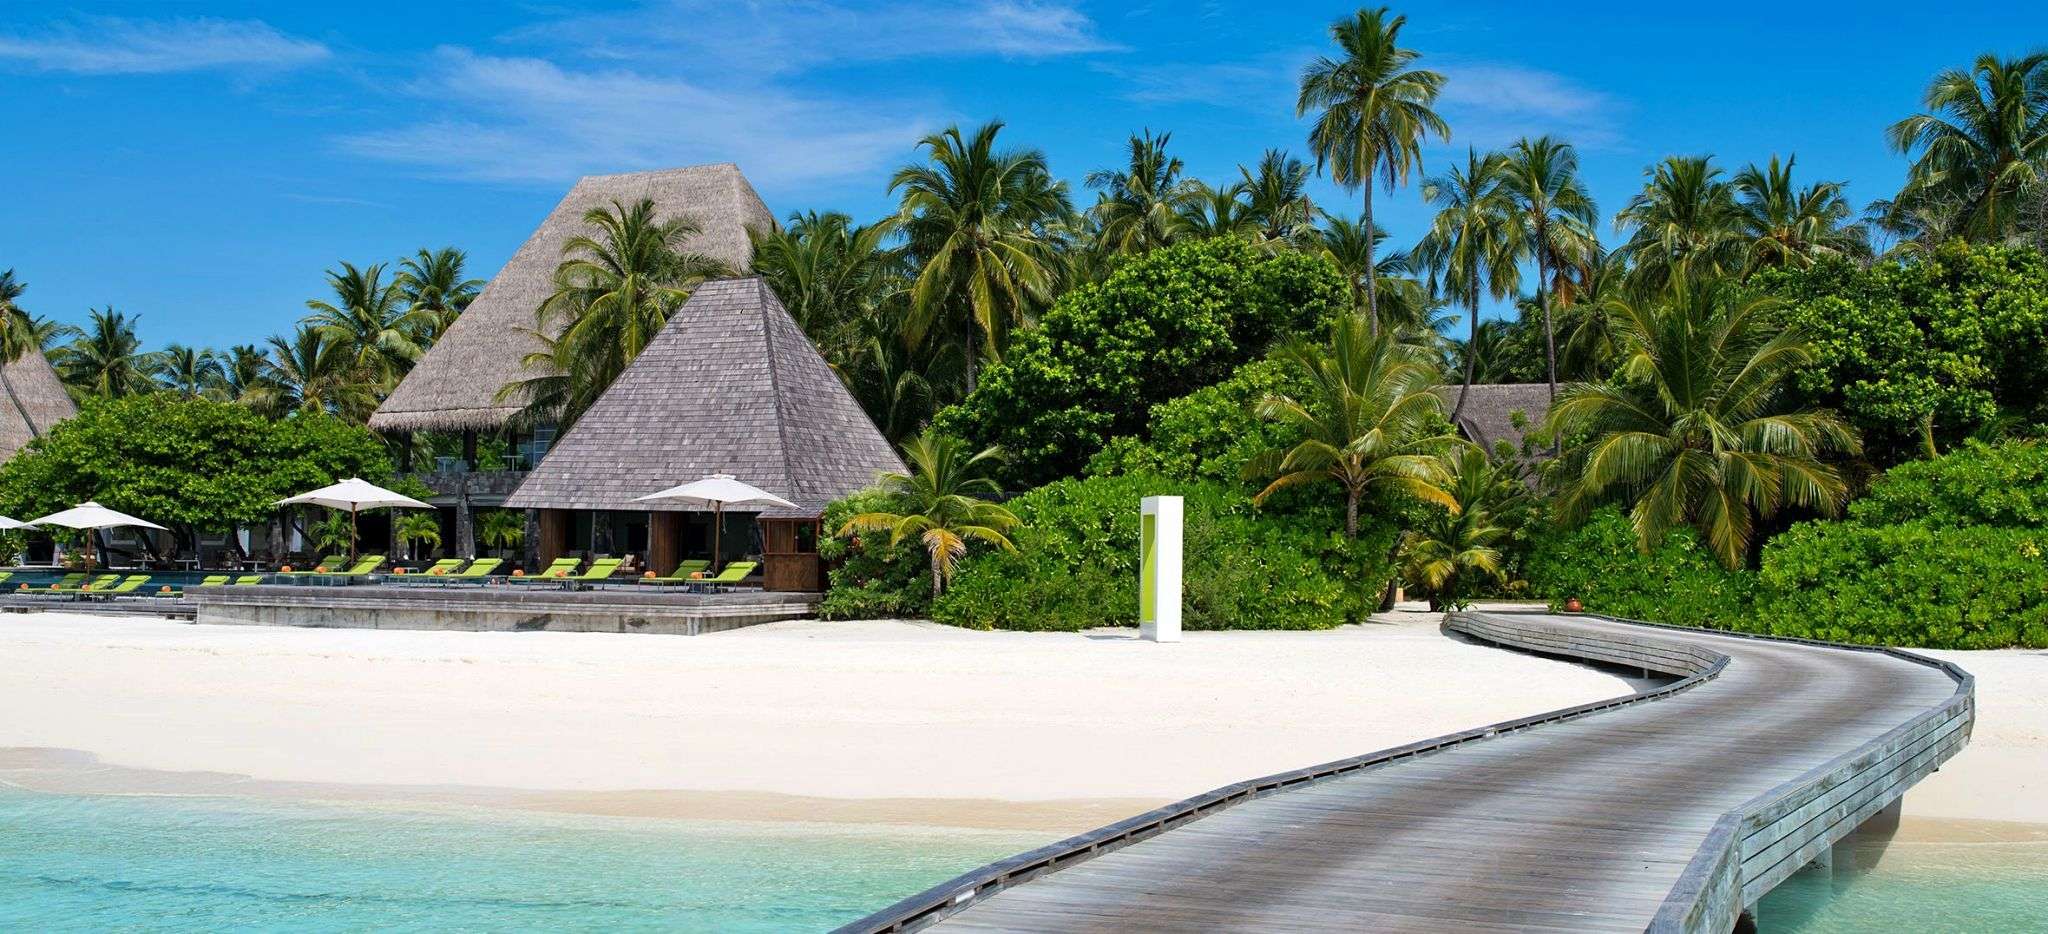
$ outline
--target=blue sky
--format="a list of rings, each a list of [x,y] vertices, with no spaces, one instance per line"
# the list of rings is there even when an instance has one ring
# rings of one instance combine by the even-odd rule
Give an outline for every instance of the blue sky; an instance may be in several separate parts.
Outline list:
[[[250,342],[291,328],[337,261],[382,262],[423,246],[467,249],[477,276],[496,270],[578,175],[730,160],[738,162],[779,217],[800,209],[841,209],[867,220],[892,208],[885,181],[924,131],[1003,117],[1009,143],[1039,147],[1077,190],[1086,171],[1115,163],[1128,132],[1165,129],[1195,176],[1224,179],[1269,146],[1303,151],[1304,124],[1292,114],[1295,75],[1326,46],[1326,25],[1351,7],[1302,3],[836,2],[529,4],[345,3],[30,4],[0,1],[0,99],[6,103],[0,262],[30,285],[22,303],[33,312],[75,322],[93,305],[139,314],[145,344]],[[1639,187],[1643,167],[1668,153],[1713,153],[1728,167],[1796,153],[1799,177],[1845,180],[1857,205],[1896,190],[1905,163],[1883,146],[1882,128],[1913,110],[1930,75],[1987,51],[2016,55],[2041,38],[2018,35],[2031,20],[2010,4],[1952,4],[1930,17],[1924,5],[1780,3],[1763,11],[1633,4],[1610,7],[1467,3],[1407,4],[1407,43],[1450,77],[1442,107],[1456,138],[1426,156],[1433,172],[1468,145],[1501,146],[1524,134],[1555,133],[1579,144],[1586,176],[1607,216]],[[1419,236],[1427,215],[1414,186],[1379,201],[1382,222],[1402,246]],[[1355,197],[1318,181],[1325,206],[1355,214]]]

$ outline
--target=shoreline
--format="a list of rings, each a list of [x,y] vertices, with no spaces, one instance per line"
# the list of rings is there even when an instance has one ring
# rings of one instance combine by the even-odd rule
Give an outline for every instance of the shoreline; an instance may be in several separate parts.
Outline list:
[[[499,813],[525,812],[624,819],[851,825],[867,828],[950,829],[1048,834],[1047,841],[1071,836],[1171,803],[1171,799],[1105,798],[1021,801],[981,798],[835,798],[748,791],[672,789],[542,790],[460,785],[399,786],[267,780],[220,772],[174,772],[113,765],[88,752],[47,748],[0,748],[0,786],[41,794],[84,796],[218,798],[378,807],[453,807]],[[1907,792],[1907,811],[1886,844],[2048,844],[2048,823],[1966,817],[1952,818],[1915,813],[1911,791]]]

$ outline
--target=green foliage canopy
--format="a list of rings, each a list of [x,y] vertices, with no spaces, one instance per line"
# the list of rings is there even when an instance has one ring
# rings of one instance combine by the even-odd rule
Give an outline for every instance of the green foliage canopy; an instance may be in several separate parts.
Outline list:
[[[114,399],[88,399],[78,415],[57,425],[0,468],[0,512],[26,518],[54,512],[88,500],[186,532],[262,522],[275,513],[274,501],[354,475],[374,483],[388,483],[393,471],[384,447],[368,430],[325,415],[304,414],[274,422],[241,405],[155,394]]]
[[[1342,277],[1323,259],[1297,253],[1268,254],[1237,238],[1182,243],[1126,261],[1102,283],[1079,286],[1061,297],[1036,328],[1018,335],[1007,358],[988,369],[966,401],[939,414],[935,427],[982,445],[1000,444],[1006,453],[1006,478],[1013,487],[1035,485],[1077,473],[1111,437],[1141,433],[1152,406],[1223,380],[1237,367],[1259,356],[1278,338],[1304,333],[1348,307],[1348,292]]]

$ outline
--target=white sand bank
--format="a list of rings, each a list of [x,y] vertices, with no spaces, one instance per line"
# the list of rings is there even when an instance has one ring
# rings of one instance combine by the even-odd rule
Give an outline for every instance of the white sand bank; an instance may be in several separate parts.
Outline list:
[[[91,752],[110,765],[155,770],[232,772],[272,780],[412,785],[455,784],[550,790],[695,789],[837,798],[1166,801],[1235,781],[1632,690],[1625,680],[1581,667],[1463,643],[1438,634],[1435,617],[1415,612],[1394,623],[1315,633],[1192,633],[1179,645],[1146,644],[1123,634],[978,633],[913,622],[792,622],[700,637],[537,633],[471,633],[231,627],[46,614],[0,619],[0,747],[50,747]]]
[[[2048,824],[2048,650],[1919,651],[1923,654],[1953,662],[1976,677],[1978,717],[1970,744],[1936,774],[1926,778],[1905,796],[1904,814],[1910,817],[1991,820]]]

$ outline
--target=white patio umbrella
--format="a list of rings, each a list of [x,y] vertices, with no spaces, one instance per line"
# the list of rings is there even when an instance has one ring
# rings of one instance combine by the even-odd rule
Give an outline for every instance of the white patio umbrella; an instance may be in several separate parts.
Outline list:
[[[737,479],[731,474],[718,473],[684,484],[636,498],[636,501],[660,501],[702,506],[709,505],[714,513],[714,542],[712,568],[714,574],[719,571],[722,560],[722,510],[724,505],[755,504],[776,505],[793,508],[795,504]]]
[[[95,502],[88,501],[72,508],[41,517],[19,526],[25,528],[54,525],[83,530],[92,530],[116,527],[137,527],[169,531],[166,527],[101,506]],[[89,576],[93,568],[94,551],[89,541],[86,548],[86,569]]]
[[[30,523],[22,522],[0,514],[0,531],[8,531],[30,527]]]
[[[275,502],[273,506],[300,505],[313,505],[337,509],[347,509],[350,514],[349,560],[353,564],[356,554],[356,528],[357,514],[361,509],[384,508],[410,508],[433,509],[432,505],[380,487],[358,478],[351,478],[337,483]]]

